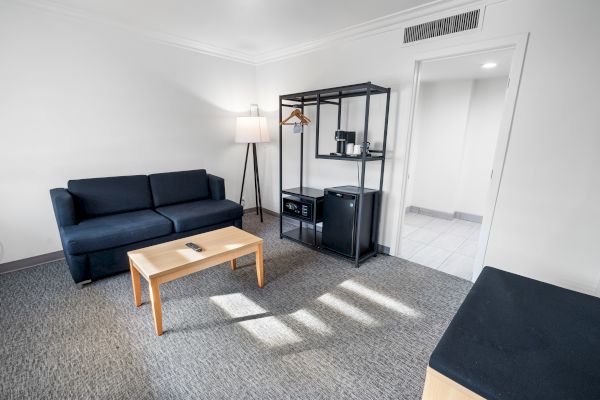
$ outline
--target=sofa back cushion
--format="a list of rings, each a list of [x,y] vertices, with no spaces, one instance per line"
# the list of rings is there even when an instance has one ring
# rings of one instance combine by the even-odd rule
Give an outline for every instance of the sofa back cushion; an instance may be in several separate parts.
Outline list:
[[[152,199],[148,177],[144,175],[136,175],[132,176],[127,176],[71,180],[68,183],[68,189],[74,198],[75,208],[79,218],[85,218],[130,211],[152,208]]]
[[[208,177],[205,169],[197,170],[163,173],[149,175],[149,178],[155,207],[159,207],[173,204],[205,199],[210,197],[210,193]]]

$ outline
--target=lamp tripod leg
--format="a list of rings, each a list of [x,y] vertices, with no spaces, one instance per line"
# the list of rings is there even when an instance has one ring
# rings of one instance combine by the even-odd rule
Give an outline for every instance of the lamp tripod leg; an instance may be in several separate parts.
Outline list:
[[[255,178],[255,182],[257,190],[256,189],[258,198],[257,203],[257,210],[260,214],[260,219],[262,223],[263,221],[263,215],[262,202],[260,188],[259,172],[258,165],[256,146],[255,142],[254,144],[253,142],[253,154],[254,160]]]
[[[242,204],[243,194],[247,165],[250,144],[248,142],[247,146],[245,159],[243,175],[242,183],[241,188],[239,204]]]
[[[259,215],[259,209],[258,192],[258,188],[256,176],[257,171],[256,158],[256,150],[254,142],[252,145],[253,153],[253,165],[254,179],[255,193],[255,197],[256,215]]]

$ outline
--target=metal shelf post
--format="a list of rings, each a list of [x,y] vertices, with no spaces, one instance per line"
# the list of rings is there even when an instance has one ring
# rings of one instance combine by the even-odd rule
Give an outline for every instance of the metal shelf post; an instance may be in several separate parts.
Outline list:
[[[318,235],[317,224],[313,223],[313,230],[307,230],[309,239],[305,238],[301,220],[297,238],[289,232],[283,232],[283,197],[286,192],[283,187],[283,127],[279,125],[279,184],[280,238],[287,238],[296,242],[323,252],[351,260],[356,267],[369,258],[378,254],[378,240],[383,188],[391,89],[367,82],[359,84],[304,92],[279,96],[279,120],[283,120],[283,107],[299,108],[304,112],[307,106],[316,106],[315,133],[315,158],[360,162],[361,170],[359,193],[358,218],[357,228],[354,238],[356,248],[352,257],[333,253],[322,247],[317,239]],[[381,152],[373,149],[372,153],[381,155],[367,155],[365,150],[359,156],[342,156],[319,154],[319,146],[321,111],[321,105],[337,105],[337,130],[342,128],[342,99],[354,97],[365,97],[365,112],[363,142],[363,147],[369,139],[369,124],[371,100],[371,95],[386,94],[385,119],[383,133],[383,144]],[[373,225],[369,252],[360,255],[360,241],[362,216],[365,211],[363,207],[364,202],[366,166],[366,162],[381,162],[380,171],[379,187],[376,196],[373,212]],[[300,142],[300,191],[304,184],[303,166],[305,129],[302,126]]]

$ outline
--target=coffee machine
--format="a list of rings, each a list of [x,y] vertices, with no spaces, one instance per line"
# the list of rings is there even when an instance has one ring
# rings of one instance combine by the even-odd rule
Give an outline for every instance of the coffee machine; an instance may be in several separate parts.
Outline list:
[[[348,144],[352,144],[354,146],[356,139],[356,132],[352,131],[348,131],[336,130],[335,135],[335,139],[337,143],[336,151],[335,155],[341,155],[343,156],[347,154],[346,148]]]

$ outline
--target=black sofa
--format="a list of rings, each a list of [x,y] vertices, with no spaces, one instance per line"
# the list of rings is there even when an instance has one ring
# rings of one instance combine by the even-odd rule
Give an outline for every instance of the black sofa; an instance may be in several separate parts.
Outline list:
[[[68,181],[68,189],[60,188],[51,189],[50,194],[65,256],[74,281],[80,284],[128,270],[129,266],[127,256],[128,251],[232,225],[241,228],[243,209],[236,203],[225,199],[224,180],[203,170],[187,171],[141,175],[72,180]]]

